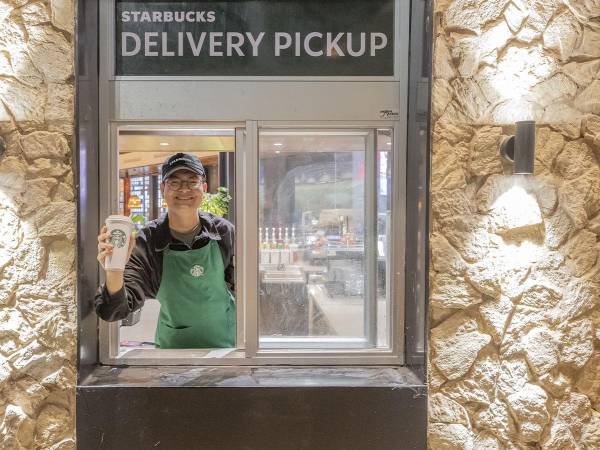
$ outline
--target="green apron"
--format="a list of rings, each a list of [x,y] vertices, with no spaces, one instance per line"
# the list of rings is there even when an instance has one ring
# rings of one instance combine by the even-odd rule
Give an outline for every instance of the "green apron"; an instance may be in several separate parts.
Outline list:
[[[220,250],[216,241],[212,240],[205,246],[198,249],[177,252],[166,247],[163,259],[163,272],[157,298],[160,303],[160,311],[155,336],[156,346],[162,348],[235,348],[236,322],[236,308],[233,296],[228,289],[224,279],[224,266]]]

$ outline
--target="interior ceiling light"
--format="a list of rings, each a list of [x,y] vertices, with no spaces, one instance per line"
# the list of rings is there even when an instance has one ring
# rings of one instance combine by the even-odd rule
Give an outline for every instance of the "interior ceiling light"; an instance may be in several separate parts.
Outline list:
[[[167,146],[171,145],[167,142],[160,142],[160,144],[158,145],[163,146]]]
[[[535,121],[520,121],[516,123],[516,135],[505,137],[500,144],[500,152],[503,158],[514,165],[514,174],[533,174],[534,170],[535,148]]]
[[[272,145],[279,147],[283,146],[283,143],[277,142]]]
[[[131,195],[128,200],[128,208],[138,208],[142,206],[142,201],[140,197],[136,195]]]

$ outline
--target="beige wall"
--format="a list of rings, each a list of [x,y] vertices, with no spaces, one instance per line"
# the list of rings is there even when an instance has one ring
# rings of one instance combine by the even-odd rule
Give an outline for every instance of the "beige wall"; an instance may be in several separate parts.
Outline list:
[[[431,449],[600,449],[600,437],[600,189],[600,0],[458,0],[437,2],[435,16],[433,101],[431,278],[429,353],[430,379],[429,443]],[[513,132],[512,122],[525,119],[538,121],[535,176],[514,176],[498,155],[498,144],[503,134]]]
[[[0,137],[4,139],[7,150],[0,162],[0,449],[74,449],[74,411],[76,308],[74,292],[75,212],[72,157],[73,135],[73,32],[74,14],[71,0],[34,1],[0,0]]]

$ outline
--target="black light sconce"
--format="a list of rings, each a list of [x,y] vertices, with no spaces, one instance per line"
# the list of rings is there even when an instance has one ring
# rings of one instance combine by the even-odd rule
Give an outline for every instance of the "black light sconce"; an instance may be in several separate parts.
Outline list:
[[[505,137],[500,144],[500,152],[503,158],[514,164],[514,174],[533,174],[534,170],[535,148],[535,121],[520,121],[516,123],[516,134],[513,136]]]
[[[0,160],[3,157],[6,149],[6,144],[4,138],[0,136]]]

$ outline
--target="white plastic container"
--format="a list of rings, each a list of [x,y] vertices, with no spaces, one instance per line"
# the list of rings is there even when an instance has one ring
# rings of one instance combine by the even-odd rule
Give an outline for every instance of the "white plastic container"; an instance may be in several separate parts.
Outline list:
[[[105,264],[105,270],[110,271],[123,271],[127,262],[129,244],[133,228],[133,223],[129,217],[120,215],[112,215],[107,218],[105,222],[108,230],[109,236],[108,242],[113,245],[113,254],[106,257]]]

